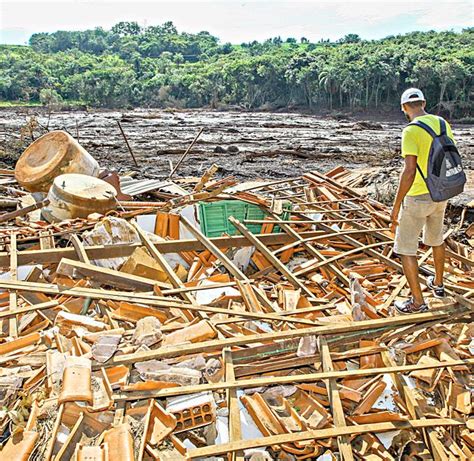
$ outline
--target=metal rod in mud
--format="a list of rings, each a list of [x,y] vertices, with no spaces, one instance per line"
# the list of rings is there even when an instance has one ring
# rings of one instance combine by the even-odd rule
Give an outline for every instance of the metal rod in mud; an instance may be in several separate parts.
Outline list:
[[[175,173],[181,164],[192,148],[202,133],[204,129],[204,127],[202,127],[199,132],[193,140],[189,146],[183,154],[171,172],[168,178],[171,178]]]
[[[132,149],[130,145],[122,127],[119,121],[117,119],[117,123],[118,125],[127,147],[132,157],[134,162],[137,167],[139,166],[136,159]]]

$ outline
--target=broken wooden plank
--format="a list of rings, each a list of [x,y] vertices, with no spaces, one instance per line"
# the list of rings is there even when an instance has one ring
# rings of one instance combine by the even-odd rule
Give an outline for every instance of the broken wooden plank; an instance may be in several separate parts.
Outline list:
[[[132,274],[94,265],[90,263],[86,263],[65,258],[61,259],[56,272],[61,275],[65,275],[76,278],[78,274],[103,285],[113,286],[118,288],[145,291],[153,291],[155,286],[167,289],[171,288],[170,284]]]
[[[303,441],[312,439],[317,440],[368,433],[373,433],[422,428],[447,426],[462,427],[466,423],[461,419],[437,418],[422,420],[418,419],[406,421],[386,422],[382,423],[370,424],[304,431],[297,433],[284,434],[217,445],[210,446],[191,450],[188,454],[188,459],[231,453],[236,451],[282,444],[282,443]]]
[[[228,220],[262,253],[269,262],[286,277],[289,282],[293,284],[296,288],[300,288],[310,298],[315,301],[320,302],[321,300],[317,299],[313,293],[309,290],[307,286],[300,281],[279,259],[275,257],[269,249],[262,243],[242,224],[238,220],[231,216]]]
[[[334,378],[329,378],[324,381],[327,389],[332,415],[335,428],[343,429],[347,426],[344,411],[336,382]],[[322,335],[319,339],[320,351],[322,366],[324,372],[332,372],[334,369],[327,342]],[[337,441],[340,455],[344,461],[351,461],[355,459],[351,448],[350,438],[346,435],[337,436]]]
[[[18,280],[18,273],[17,240],[16,234],[12,233],[10,239],[10,278],[13,280]],[[16,316],[12,315],[14,316],[9,316],[9,335],[13,338],[18,338],[18,325]],[[9,297],[9,312],[14,312],[17,308],[18,298],[16,292],[10,292]]]

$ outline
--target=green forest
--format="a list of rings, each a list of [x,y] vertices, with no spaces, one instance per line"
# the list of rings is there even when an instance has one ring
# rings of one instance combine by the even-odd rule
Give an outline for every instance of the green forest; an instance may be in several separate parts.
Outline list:
[[[237,107],[252,110],[276,110],[280,109],[320,111],[398,110],[399,95],[407,86],[419,86],[425,92],[430,110],[458,117],[472,117],[474,54],[474,27],[460,32],[417,32],[375,40],[363,40],[358,35],[350,34],[334,42],[328,40],[312,43],[306,38],[275,38],[236,45],[221,42],[206,31],[195,34],[178,31],[172,22],[144,28],[134,22],[122,22],[107,30],[64,31],[32,34],[28,46],[0,45],[0,100],[23,103],[58,104],[79,104],[93,107],[116,108],[136,107],[219,108]]]

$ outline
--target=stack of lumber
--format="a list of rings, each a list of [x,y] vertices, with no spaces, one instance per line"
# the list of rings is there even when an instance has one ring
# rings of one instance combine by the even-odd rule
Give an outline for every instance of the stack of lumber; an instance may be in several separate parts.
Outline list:
[[[355,191],[338,179],[355,177],[341,166],[327,173],[309,172],[296,178],[235,187],[235,180],[212,181],[210,173],[201,178],[176,181],[182,191],[165,199],[157,210],[152,203],[136,201],[109,214],[51,224],[26,216],[10,219],[0,233],[0,326],[0,459],[24,461],[242,460],[247,459],[292,460],[468,460],[474,457],[473,379],[474,351],[474,262],[472,246],[453,240],[453,228],[446,231],[447,250],[446,299],[432,299],[424,284],[427,276],[434,273],[431,249],[419,246],[420,278],[430,311],[397,317],[392,310],[393,301],[408,296],[407,282],[393,248],[387,207]],[[267,215],[261,222],[228,218],[238,234],[208,238],[185,209],[198,201],[240,200],[261,207]],[[154,219],[153,232],[146,231],[139,223],[144,213]],[[262,224],[260,233],[250,233],[249,225]]]

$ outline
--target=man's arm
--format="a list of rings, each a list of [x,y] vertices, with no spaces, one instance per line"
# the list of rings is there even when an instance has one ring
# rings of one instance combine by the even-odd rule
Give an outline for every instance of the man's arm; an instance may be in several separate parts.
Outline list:
[[[397,192],[393,206],[391,216],[391,229],[394,233],[398,223],[398,217],[403,200],[407,194],[411,187],[414,181],[416,173],[417,157],[413,155],[407,155],[405,158],[404,168],[400,177],[400,180]]]

